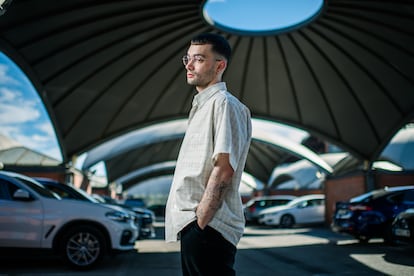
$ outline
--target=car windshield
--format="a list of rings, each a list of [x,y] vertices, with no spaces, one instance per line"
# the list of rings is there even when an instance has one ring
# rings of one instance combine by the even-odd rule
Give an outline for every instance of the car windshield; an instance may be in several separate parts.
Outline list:
[[[22,178],[17,176],[18,180],[22,182],[28,186],[35,191],[35,192],[44,197],[57,199],[61,199],[58,195],[52,192],[39,183],[32,181],[26,180],[28,179]]]
[[[124,204],[129,206],[136,207],[145,207],[146,205],[144,201],[142,200],[144,199],[138,198],[129,198],[124,201]]]
[[[72,186],[69,186],[73,189],[80,194],[86,198],[90,201],[96,203],[100,203],[97,199],[92,196],[85,191],[76,187]]]
[[[286,204],[286,206],[292,207],[290,206],[296,206],[303,203],[304,199],[298,198],[296,199],[295,199]]]

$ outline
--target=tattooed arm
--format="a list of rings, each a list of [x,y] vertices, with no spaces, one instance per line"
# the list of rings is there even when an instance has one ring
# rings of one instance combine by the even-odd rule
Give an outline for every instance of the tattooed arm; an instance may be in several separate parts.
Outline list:
[[[204,229],[214,216],[216,212],[220,207],[224,198],[225,193],[230,187],[231,183],[231,179],[233,175],[234,171],[230,164],[228,154],[220,153],[222,154],[218,154],[214,167],[210,175],[205,191],[196,211],[197,221],[198,224],[201,229]]]

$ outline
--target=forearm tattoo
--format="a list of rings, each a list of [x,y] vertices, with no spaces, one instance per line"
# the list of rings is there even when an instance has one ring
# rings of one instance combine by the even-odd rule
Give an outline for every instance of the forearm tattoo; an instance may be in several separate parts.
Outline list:
[[[229,186],[229,183],[225,183],[223,180],[222,182],[220,182],[215,185],[208,185],[207,189],[205,190],[204,199],[206,204],[201,204],[197,209],[197,216],[200,217],[204,217],[209,215],[214,217],[214,213],[220,208],[225,194]]]
[[[219,205],[215,207],[218,209],[219,208],[224,197],[226,191],[229,185],[229,184],[222,181],[210,189],[208,189],[204,192],[206,192],[206,196],[210,203],[212,204],[209,205]],[[210,207],[214,208],[214,206],[212,206]]]

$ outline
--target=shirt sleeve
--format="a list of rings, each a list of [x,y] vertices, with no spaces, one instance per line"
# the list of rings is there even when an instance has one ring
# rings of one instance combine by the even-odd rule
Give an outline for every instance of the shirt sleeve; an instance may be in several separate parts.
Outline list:
[[[240,103],[231,102],[227,98],[218,106],[220,107],[216,109],[214,131],[214,143],[213,162],[215,162],[218,154],[221,153],[228,153],[229,155],[230,164],[235,172],[238,169],[239,161],[244,150],[244,147],[248,146],[249,138],[251,134],[251,128],[250,113],[246,107]]]

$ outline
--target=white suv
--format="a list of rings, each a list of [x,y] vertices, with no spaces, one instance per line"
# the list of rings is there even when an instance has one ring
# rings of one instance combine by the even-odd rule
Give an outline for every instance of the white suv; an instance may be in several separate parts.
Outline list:
[[[131,215],[121,209],[114,208],[84,201],[70,200],[62,200],[56,195],[31,178],[15,173],[0,171],[0,247],[52,249],[59,253],[69,264],[77,268],[84,269],[92,267],[110,252],[132,250],[138,235],[138,230]]]

